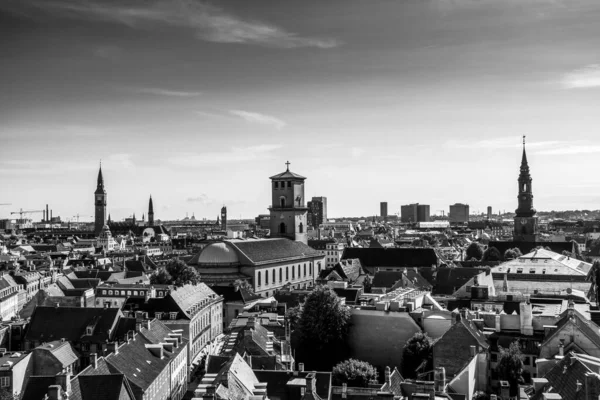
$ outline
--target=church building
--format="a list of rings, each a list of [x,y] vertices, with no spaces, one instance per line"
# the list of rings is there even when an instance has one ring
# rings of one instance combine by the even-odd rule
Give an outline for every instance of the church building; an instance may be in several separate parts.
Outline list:
[[[289,168],[290,163],[288,161],[286,171],[271,177],[272,185],[272,206],[269,208],[270,212],[270,234],[272,238],[286,238],[307,244],[307,220],[308,208],[305,203],[304,188],[304,182],[306,178],[290,171]]]
[[[523,136],[523,149],[520,173],[518,180],[519,187],[518,198],[518,207],[516,210],[516,215],[514,221],[514,232],[513,237],[515,241],[537,242],[538,237],[537,233],[538,223],[538,219],[535,215],[536,211],[533,207],[532,180],[527,159],[525,147],[525,136]]]

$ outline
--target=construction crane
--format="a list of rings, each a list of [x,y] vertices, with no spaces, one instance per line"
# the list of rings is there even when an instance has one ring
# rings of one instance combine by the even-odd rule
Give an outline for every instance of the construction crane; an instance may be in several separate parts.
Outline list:
[[[11,212],[11,215],[15,214],[19,214],[22,221],[23,217],[23,214],[40,213],[42,213],[46,211],[44,210],[29,210],[25,211],[22,209],[18,210],[20,211]]]
[[[75,215],[71,218],[75,218],[77,219],[77,223],[79,223],[80,214],[79,213]],[[93,218],[93,216],[88,216],[91,218]]]

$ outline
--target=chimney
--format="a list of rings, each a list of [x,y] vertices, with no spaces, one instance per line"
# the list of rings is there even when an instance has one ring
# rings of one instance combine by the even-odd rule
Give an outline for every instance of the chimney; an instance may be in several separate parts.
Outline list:
[[[540,392],[548,383],[548,380],[545,378],[532,378],[532,382],[534,387],[534,390],[536,394]]]
[[[477,352],[476,347],[477,346],[471,345],[470,348],[470,356],[473,357],[475,356]]]
[[[316,381],[314,372],[311,372],[307,374],[305,378],[306,382],[306,393],[314,394],[316,390],[316,388],[315,381]]]
[[[97,353],[91,353],[90,356],[90,364],[92,365],[93,369],[97,369]]]
[[[342,393],[341,395],[342,399],[346,399],[347,397],[347,383],[342,383]]]
[[[500,332],[501,330],[501,316],[500,314],[496,314],[495,317],[495,330],[496,332]]]
[[[532,305],[530,302],[528,297],[526,297],[526,301],[519,304],[520,310],[520,322],[521,334],[528,336],[533,336],[533,320]]]
[[[585,385],[584,383],[585,391],[585,399],[590,400],[594,399],[598,399],[600,394],[600,375],[589,372],[591,373],[586,373],[585,378]]]
[[[436,367],[434,372],[434,376],[435,392],[445,392],[446,390],[446,381],[445,368],[443,367]]]
[[[564,357],[564,345],[562,341],[561,341],[558,346],[558,350],[559,354],[558,355],[562,357]]]
[[[389,386],[391,386],[391,371],[389,366],[386,366],[385,371],[385,383]]]
[[[66,394],[70,395],[71,393],[71,375],[68,371],[63,371],[62,373],[56,376],[56,383],[63,389]]]
[[[136,326],[135,330],[136,332],[140,332],[142,327],[142,322],[136,322]]]
[[[114,353],[116,356],[118,353],[118,343],[116,342],[109,342],[111,343],[107,343],[107,352],[110,353]]]
[[[299,372],[304,372],[304,363],[299,363],[298,368]]]
[[[52,385],[48,387],[48,391],[47,398],[49,400],[62,400],[61,390],[62,390],[60,385]]]
[[[508,381],[500,381],[500,397],[504,400],[508,400],[510,396],[510,385]]]

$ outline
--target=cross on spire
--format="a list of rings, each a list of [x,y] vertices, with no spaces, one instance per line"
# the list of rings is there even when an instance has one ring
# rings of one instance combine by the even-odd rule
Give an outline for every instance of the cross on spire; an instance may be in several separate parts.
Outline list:
[[[289,171],[289,168],[290,162],[288,161],[285,163],[287,168],[286,167],[286,171]]]

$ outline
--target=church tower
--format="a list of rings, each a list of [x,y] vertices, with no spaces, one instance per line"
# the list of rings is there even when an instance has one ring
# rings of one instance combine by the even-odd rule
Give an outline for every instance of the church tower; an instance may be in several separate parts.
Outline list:
[[[224,231],[228,230],[227,229],[227,209],[224,205],[221,209],[221,220],[220,218],[221,225],[221,229]]]
[[[97,181],[97,188],[94,194],[95,196],[95,234],[98,235],[101,233],[103,228],[106,223],[107,194],[104,185],[103,177],[101,168],[100,164]]]
[[[514,241],[520,241],[535,242],[537,238],[537,222],[536,211],[533,207],[532,180],[528,164],[525,147],[525,136],[523,136],[523,148],[522,159],[518,181],[519,188],[518,195],[518,207],[516,213],[514,224]]]
[[[151,195],[150,194],[148,209],[148,225],[149,227],[153,227],[154,225],[154,218],[153,203]]]
[[[269,208],[270,212],[270,233],[271,237],[284,237],[307,244],[307,217],[308,209],[305,204],[304,189],[304,182],[306,178],[290,171],[289,168],[290,163],[286,162],[286,171],[277,175],[270,177],[272,181],[272,206]]]

